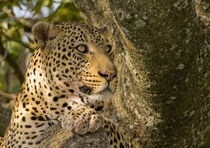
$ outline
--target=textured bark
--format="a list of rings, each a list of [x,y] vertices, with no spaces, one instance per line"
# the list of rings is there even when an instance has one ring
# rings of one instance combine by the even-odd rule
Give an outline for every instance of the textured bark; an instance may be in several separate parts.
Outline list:
[[[44,142],[43,140],[42,143],[42,147],[40,148],[107,148],[107,138],[103,129],[101,129],[97,132],[93,133],[88,133],[88,134],[84,136],[80,136],[72,133],[68,131],[63,129],[59,126],[57,126],[55,127],[49,128],[44,136],[45,136]]]
[[[82,12],[88,22],[100,28],[106,26],[109,31],[107,37],[113,46],[116,58],[115,62],[117,66],[119,81],[117,91],[111,102],[111,112],[117,120],[120,125],[129,135],[135,145],[139,144],[143,147],[199,147],[203,142],[204,133],[210,123],[210,101],[209,94],[210,82],[209,78],[210,36],[209,31],[202,26],[196,14],[195,7],[195,2],[190,0],[172,0],[168,1],[162,0],[155,1],[147,0],[122,0],[118,1],[112,0],[72,0]]]

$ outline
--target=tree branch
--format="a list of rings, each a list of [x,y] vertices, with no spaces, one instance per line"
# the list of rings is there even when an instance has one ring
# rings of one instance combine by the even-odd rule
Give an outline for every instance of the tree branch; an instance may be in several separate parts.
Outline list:
[[[19,66],[16,62],[12,57],[11,54],[8,53],[7,58],[6,56],[6,60],[10,65],[11,66],[12,66],[18,79],[20,82],[21,83],[23,83],[24,79],[24,75],[23,75],[21,70]],[[1,39],[1,35],[0,38],[0,53],[3,57],[5,53],[6,51],[6,50],[3,46],[2,40]]]
[[[0,65],[6,58],[8,53],[7,49],[6,52],[4,54],[2,59],[0,59]]]
[[[67,130],[63,129],[60,125],[56,125],[49,128],[47,130],[44,134],[44,139],[41,144],[40,148],[85,148],[98,148],[98,147],[102,148],[106,148],[110,147],[108,145],[107,135],[105,131],[106,130],[102,128],[97,131],[98,132],[88,133],[82,136],[77,135],[79,134],[74,134]]]
[[[1,95],[4,99],[5,98],[12,100],[15,100],[16,96],[16,94],[9,94],[1,90],[0,91],[0,97]]]

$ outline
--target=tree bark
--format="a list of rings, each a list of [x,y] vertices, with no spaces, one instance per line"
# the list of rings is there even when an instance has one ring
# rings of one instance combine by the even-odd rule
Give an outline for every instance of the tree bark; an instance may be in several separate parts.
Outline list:
[[[210,101],[209,94],[210,82],[209,78],[210,37],[209,30],[205,29],[200,22],[196,14],[194,1],[176,0],[167,1],[163,0],[154,1],[148,0],[135,1],[133,0],[122,0],[118,1],[110,0],[73,0],[76,5],[82,12],[88,22],[100,28],[106,26],[109,31],[108,38],[113,47],[115,54],[115,63],[117,67],[119,80],[117,91],[112,99],[111,106],[111,111],[122,128],[127,131],[135,146],[140,145],[143,147],[199,147],[203,142],[204,134],[210,122]]]
[[[50,128],[46,131],[44,137],[45,137],[43,142],[42,140],[42,144],[41,148],[108,148],[108,144],[106,134],[104,130],[102,129],[101,129],[97,132],[93,133],[89,133],[84,136],[80,136],[76,134],[74,134],[68,131],[69,130],[62,129],[62,127],[58,125],[58,126]]]

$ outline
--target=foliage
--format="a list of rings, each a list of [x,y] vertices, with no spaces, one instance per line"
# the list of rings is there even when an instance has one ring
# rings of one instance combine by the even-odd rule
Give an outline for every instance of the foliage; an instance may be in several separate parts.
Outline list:
[[[19,75],[24,75],[25,71],[25,67],[27,64],[28,59],[35,46],[34,43],[33,38],[31,34],[31,27],[38,21],[47,21],[57,23],[65,21],[84,21],[81,16],[80,13],[73,4],[66,0],[20,0],[22,1],[16,0],[4,0],[0,2],[0,44],[2,44],[0,51],[0,89],[3,90],[15,93],[18,91],[23,80],[21,80],[19,76],[15,79],[11,78],[8,75],[9,71],[16,74],[21,72],[18,71],[19,68],[22,73]],[[7,57],[2,61],[3,56],[6,51],[8,52]],[[24,55],[19,56],[21,51],[24,51]],[[7,79],[12,79],[13,83],[11,84],[7,84],[11,82]],[[17,65],[11,64],[13,63],[17,63]]]

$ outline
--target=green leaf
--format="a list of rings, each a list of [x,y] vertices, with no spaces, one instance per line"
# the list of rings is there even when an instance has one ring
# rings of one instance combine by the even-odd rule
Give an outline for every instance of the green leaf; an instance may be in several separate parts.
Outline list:
[[[9,67],[7,63],[6,62],[2,62],[0,66],[1,66],[0,75],[0,89],[2,90],[6,90],[7,88],[7,78],[6,80],[7,72]]]
[[[51,8],[54,2],[55,1],[49,0],[49,4],[48,2],[47,7]]]
[[[0,21],[3,21],[8,18],[8,14],[4,13],[0,13]]]
[[[73,3],[67,2],[69,3],[62,3],[57,9],[54,13],[52,13],[46,18],[47,20],[57,22],[57,23],[65,21],[65,22],[68,21],[83,21],[83,19],[80,15],[80,13],[78,9],[77,9]]]
[[[41,0],[37,2],[36,5],[36,6],[31,10],[35,12],[34,15],[40,13],[41,9],[43,5],[43,2],[45,1]]]

